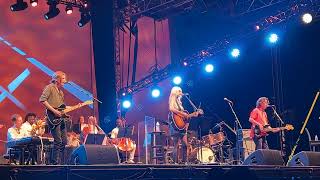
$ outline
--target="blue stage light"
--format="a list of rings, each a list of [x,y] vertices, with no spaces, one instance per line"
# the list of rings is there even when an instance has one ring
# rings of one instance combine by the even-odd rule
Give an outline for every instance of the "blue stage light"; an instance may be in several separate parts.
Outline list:
[[[182,80],[183,79],[179,76],[175,76],[173,79],[173,83],[176,85],[177,85],[181,84]]]
[[[230,53],[233,58],[236,58],[240,56],[240,50],[236,48],[235,48],[233,49],[232,49],[231,53]]]
[[[302,20],[305,24],[308,24],[312,22],[313,18],[311,14],[309,13],[305,13],[304,15],[303,13]]]
[[[153,98],[158,98],[159,97],[161,93],[159,88],[153,88],[151,93]]]
[[[278,40],[278,35],[274,33],[273,33],[271,34],[270,34],[268,38],[269,42],[273,44],[277,42]]]
[[[214,71],[214,66],[211,64],[207,64],[205,67],[205,71],[208,73],[210,73]]]
[[[131,102],[130,100],[126,99],[127,100],[123,100],[122,103],[122,107],[126,109],[130,108],[132,103]]]

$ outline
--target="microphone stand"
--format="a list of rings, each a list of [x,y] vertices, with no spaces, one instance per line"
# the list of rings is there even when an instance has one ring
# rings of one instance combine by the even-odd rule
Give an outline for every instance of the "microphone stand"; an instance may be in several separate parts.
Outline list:
[[[84,94],[85,94],[90,97],[94,100],[100,103],[103,103],[98,99],[96,98],[92,95],[91,95],[85,91],[81,88],[80,88],[72,82],[70,81],[69,81],[65,84],[68,84],[73,87],[75,88]]]
[[[198,111],[198,109],[191,100],[188,95],[183,96],[188,100],[191,106],[193,107],[194,111],[194,112]],[[203,159],[202,148],[202,143],[200,143],[200,160],[199,160],[202,164]],[[202,135],[201,132],[202,131],[200,125],[197,127],[199,129],[197,130],[200,131],[200,135],[198,131],[198,134],[200,137],[197,139],[202,138],[201,135]],[[189,155],[187,155],[187,161],[189,164]],[[188,139],[188,135],[187,135],[187,139]],[[187,134],[188,134],[189,133],[185,133]],[[187,152],[188,154],[188,149]]]
[[[285,139],[284,132],[280,131],[279,135],[280,141],[280,147],[282,155],[283,156],[285,156],[284,148],[285,146]],[[280,122],[280,126],[283,126],[284,124],[284,122],[277,112],[275,106],[271,106],[271,107],[273,111],[274,115],[279,122]]]
[[[238,118],[236,113],[233,108],[233,104],[231,102],[227,101],[228,104],[235,118],[235,122],[236,134],[236,149],[237,153],[236,158],[236,164],[239,165],[241,164],[240,155],[240,151],[239,136],[239,126],[242,130],[242,128],[241,124]]]

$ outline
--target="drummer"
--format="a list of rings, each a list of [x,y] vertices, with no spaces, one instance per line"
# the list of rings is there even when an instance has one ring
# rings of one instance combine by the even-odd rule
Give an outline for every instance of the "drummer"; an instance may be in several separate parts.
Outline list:
[[[120,117],[118,117],[116,121],[116,127],[111,131],[110,136],[112,139],[117,140],[112,142],[116,142],[115,144],[117,145],[119,141],[118,137],[119,131],[120,128],[124,128],[125,126],[125,119],[124,119]],[[129,157],[127,163],[134,163],[134,156],[136,149],[136,144],[134,144],[129,138],[129,140],[125,142],[133,144],[131,145],[133,146],[131,151],[128,151],[129,155]],[[126,145],[129,146],[129,144]]]

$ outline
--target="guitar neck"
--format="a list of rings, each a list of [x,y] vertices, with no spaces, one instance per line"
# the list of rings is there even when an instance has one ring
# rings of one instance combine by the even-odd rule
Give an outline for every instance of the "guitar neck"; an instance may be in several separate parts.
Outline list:
[[[79,104],[81,105],[73,106],[62,111],[65,113],[67,113],[82,107],[86,105],[84,104]]]

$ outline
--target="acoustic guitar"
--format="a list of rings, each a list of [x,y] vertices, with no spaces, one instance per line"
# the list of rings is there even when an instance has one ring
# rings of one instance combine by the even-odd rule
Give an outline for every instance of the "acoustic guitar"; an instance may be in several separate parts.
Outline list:
[[[188,122],[190,118],[194,117],[198,117],[199,115],[203,115],[204,113],[202,109],[197,109],[196,111],[190,114],[186,111],[183,111],[188,114],[188,117],[184,117],[178,114],[171,112],[171,117],[173,124],[174,125],[176,129],[181,131],[186,129],[187,127]]]

